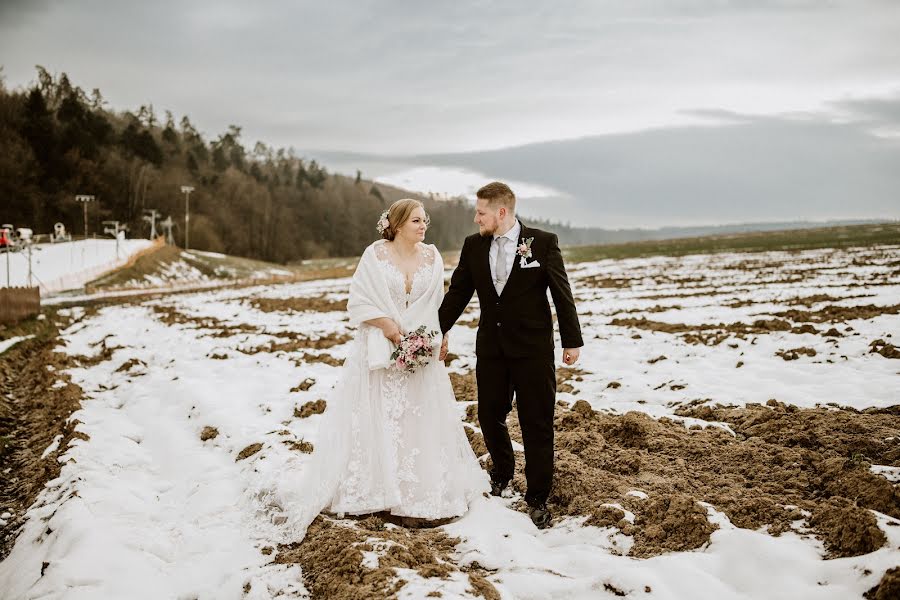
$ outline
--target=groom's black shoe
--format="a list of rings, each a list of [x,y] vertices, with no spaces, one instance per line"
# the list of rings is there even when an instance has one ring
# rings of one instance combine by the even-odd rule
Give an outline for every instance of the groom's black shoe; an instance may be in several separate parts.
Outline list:
[[[529,505],[529,516],[538,529],[544,529],[549,526],[552,516],[545,503],[541,503],[536,505]]]
[[[503,491],[508,485],[510,482],[510,480],[499,481],[491,478],[491,492],[490,492],[492,496],[501,496]]]

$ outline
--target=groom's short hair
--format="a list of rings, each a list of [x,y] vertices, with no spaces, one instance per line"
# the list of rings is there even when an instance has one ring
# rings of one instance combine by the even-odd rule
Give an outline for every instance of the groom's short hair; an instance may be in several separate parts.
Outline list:
[[[476,193],[477,198],[486,200],[491,208],[496,208],[499,206],[505,206],[511,213],[515,213],[516,198],[511,189],[505,183],[494,181],[480,188]]]

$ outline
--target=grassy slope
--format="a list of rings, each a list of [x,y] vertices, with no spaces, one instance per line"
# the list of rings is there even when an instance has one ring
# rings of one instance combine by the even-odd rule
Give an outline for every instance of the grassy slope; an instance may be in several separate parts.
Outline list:
[[[211,280],[220,280],[223,284],[234,283],[251,279],[266,279],[305,280],[313,278],[341,277],[350,274],[348,267],[355,266],[355,260],[343,259],[326,259],[310,261],[295,265],[282,265],[251,259],[234,256],[222,256],[196,251],[186,251],[174,246],[165,246],[156,251],[141,257],[131,266],[121,269],[90,282],[85,288],[90,292],[134,287],[134,281],[143,281],[146,275],[158,276],[171,264],[182,261],[195,268]],[[191,283],[186,281],[170,281],[170,283]]]

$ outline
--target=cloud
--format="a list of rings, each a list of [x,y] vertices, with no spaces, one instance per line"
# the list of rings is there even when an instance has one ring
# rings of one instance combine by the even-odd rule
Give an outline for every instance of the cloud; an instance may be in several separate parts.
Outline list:
[[[657,227],[675,225],[705,225],[742,222],[863,218],[900,218],[900,139],[873,136],[862,123],[836,123],[826,114],[807,114],[800,117],[734,117],[734,122],[726,125],[678,127],[536,144],[494,151],[403,157],[403,165],[417,164],[483,173],[485,178],[518,181],[560,192],[559,196],[528,197],[527,189],[519,192],[522,214],[599,227]],[[383,156],[377,170],[391,170]],[[366,163],[362,156],[352,158]]]
[[[900,129],[900,93],[894,96],[875,98],[861,98],[838,101],[833,103],[836,108],[861,121],[875,125],[883,125]]]
[[[7,2],[0,23],[0,50],[9,87],[34,79],[34,63],[68,75],[87,89],[99,87],[112,105],[125,110],[147,103],[188,116],[211,136],[233,123],[242,125],[248,141],[262,140],[280,146],[401,153],[500,148],[547,140],[710,122],[710,115],[692,114],[686,109],[708,106],[741,114],[769,115],[819,109],[825,103],[898,80],[895,67],[900,61],[900,5],[879,0],[743,2],[723,0],[648,1],[576,0],[550,5],[538,1],[425,3],[368,0],[346,5],[281,0],[255,4],[228,0],[130,2]]]

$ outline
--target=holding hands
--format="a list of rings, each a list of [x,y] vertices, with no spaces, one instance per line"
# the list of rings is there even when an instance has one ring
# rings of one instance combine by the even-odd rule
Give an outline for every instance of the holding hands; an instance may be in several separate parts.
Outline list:
[[[439,361],[444,361],[448,353],[448,342],[449,340],[448,333],[444,334],[440,350],[439,357]]]

